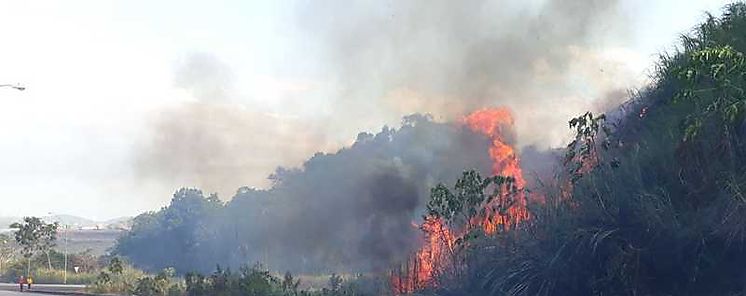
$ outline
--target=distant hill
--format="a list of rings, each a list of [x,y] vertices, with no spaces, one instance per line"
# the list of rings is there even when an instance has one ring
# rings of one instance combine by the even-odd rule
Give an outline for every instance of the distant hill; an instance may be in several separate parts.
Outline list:
[[[45,216],[41,218],[47,222],[58,222],[62,225],[68,225],[71,227],[89,227],[94,226],[101,223],[93,220],[76,216],[60,214],[60,215]]]
[[[132,217],[123,217],[102,221],[98,221],[77,216],[62,214],[57,215],[45,216],[40,217],[47,222],[58,222],[62,225],[66,225],[73,229],[129,229],[131,223]],[[0,231],[7,230],[10,224],[21,221],[22,217],[0,217]]]
[[[134,217],[121,217],[119,218],[111,219],[103,222],[103,225],[108,229],[116,229],[127,230],[131,229],[133,218]]]
[[[45,216],[41,217],[45,222],[58,222],[62,225],[68,225],[67,231],[61,227],[58,234],[58,240],[56,249],[61,252],[64,250],[74,253],[88,251],[97,256],[106,254],[111,247],[113,247],[120,235],[131,228],[132,217],[123,217],[102,221],[97,221],[77,216],[60,214],[60,215]],[[9,234],[12,230],[8,226],[15,222],[19,222],[23,219],[20,217],[0,217],[0,233],[5,233]]]
[[[15,217],[0,217],[0,230],[8,228],[10,224],[20,221],[22,219]]]

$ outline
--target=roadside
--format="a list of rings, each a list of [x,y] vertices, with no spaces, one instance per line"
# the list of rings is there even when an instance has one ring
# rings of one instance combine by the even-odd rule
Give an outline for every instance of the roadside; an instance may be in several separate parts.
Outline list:
[[[50,284],[34,284],[30,291],[24,289],[24,295],[29,295],[26,291],[31,293],[53,295],[79,295],[84,296],[99,295],[101,294],[93,294],[85,292],[85,285],[72,285]],[[19,284],[4,283],[0,283],[0,291],[4,291],[19,292]],[[6,294],[0,294],[1,296]]]

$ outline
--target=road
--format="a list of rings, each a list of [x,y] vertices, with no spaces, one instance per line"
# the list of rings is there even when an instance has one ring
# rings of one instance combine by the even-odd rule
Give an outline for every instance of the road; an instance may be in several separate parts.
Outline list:
[[[80,292],[85,289],[85,285],[64,285],[42,284],[37,284],[33,285],[33,289],[29,293],[25,288],[23,293],[18,292],[18,284],[0,283],[0,296],[14,296],[23,295],[27,296],[50,295],[55,295],[48,293],[34,293],[33,290],[43,291],[48,292]]]
[[[29,292],[25,292],[21,293],[17,291],[6,291],[0,290],[0,296],[40,296],[44,295],[45,296],[50,296],[50,294],[41,294]]]

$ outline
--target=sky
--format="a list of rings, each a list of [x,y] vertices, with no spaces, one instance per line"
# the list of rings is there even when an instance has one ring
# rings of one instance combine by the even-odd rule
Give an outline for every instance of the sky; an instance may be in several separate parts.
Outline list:
[[[332,152],[352,142],[359,131],[378,131],[383,125],[396,126],[401,116],[414,112],[431,112],[438,120],[452,120],[456,113],[446,112],[462,93],[451,88],[434,87],[445,78],[436,75],[429,81],[396,75],[428,76],[427,71],[413,71],[419,65],[433,57],[456,55],[461,47],[449,47],[435,52],[426,41],[435,40],[452,24],[438,17],[448,17],[452,6],[424,16],[435,26],[407,20],[422,16],[421,9],[387,1],[361,1],[359,5],[340,5],[340,1],[76,1],[0,1],[0,83],[22,84],[27,90],[0,89],[0,216],[70,214],[96,219],[130,216],[166,205],[172,192],[182,186],[197,186],[228,199],[239,186],[268,187],[267,177],[278,166],[297,166],[316,152]],[[552,129],[534,127],[539,120],[562,123],[571,114],[604,105],[609,92],[643,86],[658,53],[672,49],[678,37],[703,18],[706,11],[717,13],[728,1],[631,0],[617,3],[609,29],[604,19],[592,21],[592,36],[567,46],[576,57],[562,72],[572,80],[562,82],[562,111],[536,104],[526,104],[481,92],[467,94],[485,97],[466,107],[505,104],[515,108],[519,146],[553,147],[560,145],[567,136]],[[497,1],[495,15],[509,19],[514,11],[542,17],[541,1],[504,1]],[[499,90],[522,100],[547,93],[503,87]],[[596,71],[601,64],[607,79],[572,79],[587,76],[588,67]],[[458,62],[431,60],[445,69],[459,70]],[[493,30],[509,32],[515,29],[507,20]],[[412,39],[411,32],[433,37]],[[540,69],[545,66],[543,58],[532,65]],[[389,23],[377,27],[382,14]],[[593,62],[584,63],[586,56],[593,56]],[[467,32],[472,36],[487,33]]]

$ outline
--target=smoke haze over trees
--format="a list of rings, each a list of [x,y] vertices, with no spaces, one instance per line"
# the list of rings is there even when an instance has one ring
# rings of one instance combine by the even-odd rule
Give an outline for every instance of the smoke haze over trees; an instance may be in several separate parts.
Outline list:
[[[197,100],[158,113],[138,154],[137,169],[146,184],[179,184],[222,193],[225,206],[216,199],[202,201],[205,194],[194,190],[178,191],[170,207],[138,218],[133,232],[122,240],[116,251],[131,258],[136,264],[154,269],[173,265],[180,271],[212,269],[217,262],[224,265],[260,261],[274,267],[303,271],[336,270],[378,270],[400,261],[417,246],[418,229],[411,224],[421,218],[430,187],[439,182],[451,182],[465,169],[474,168],[483,173],[489,173],[488,140],[456,125],[434,122],[421,115],[406,116],[401,130],[386,128],[376,134],[361,133],[353,145],[332,154],[318,153],[298,168],[278,168],[271,176],[269,190],[251,188],[258,173],[277,163],[299,161],[319,149],[330,151],[325,133],[345,134],[351,126],[378,124],[409,113],[430,112],[440,121],[454,121],[473,109],[504,104],[516,111],[516,135],[510,143],[521,146],[535,144],[541,148],[527,148],[528,164],[545,174],[551,170],[552,155],[542,150],[563,140],[565,119],[588,107],[593,98],[617,102],[634,80],[620,62],[598,54],[589,46],[604,40],[600,33],[624,29],[616,26],[625,19],[617,1],[572,1],[554,0],[519,4],[493,0],[468,3],[437,1],[362,3],[331,1],[313,4],[297,3],[291,19],[302,29],[302,47],[321,64],[301,63],[292,65],[334,82],[318,90],[331,99],[312,110],[328,105],[334,110],[333,119],[304,121],[270,115],[242,106],[231,67],[210,54],[192,54],[176,70],[176,85],[191,93]],[[168,240],[186,242],[187,249],[175,255]],[[224,193],[245,185],[231,198]],[[577,85],[582,83],[584,95],[578,96]],[[293,102],[282,107],[298,109]],[[188,212],[193,206],[199,214]]]
[[[639,85],[640,81],[626,65],[625,52],[603,52],[600,48],[616,46],[606,37],[613,32],[615,37],[626,36],[624,22],[628,16],[617,1],[581,0],[519,1],[484,0],[465,3],[448,1],[370,1],[354,2],[331,0],[317,3],[296,2],[282,15],[290,29],[277,33],[290,39],[293,49],[287,52],[290,65],[280,64],[278,72],[303,74],[288,82],[266,81],[284,95],[281,99],[255,104],[250,103],[261,99],[248,96],[241,91],[242,87],[257,88],[262,86],[242,86],[230,62],[211,52],[192,53],[180,60],[174,72],[174,85],[190,95],[195,100],[160,109],[154,113],[136,150],[135,168],[142,185],[159,188],[161,199],[177,187],[193,186],[228,197],[240,186],[270,187],[265,176],[279,166],[297,166],[315,152],[331,152],[350,143],[349,139],[362,130],[375,130],[387,123],[392,126],[404,115],[427,112],[439,121],[455,121],[474,109],[508,105],[515,113],[518,148],[536,144],[541,150],[562,145],[569,135],[564,128],[566,118],[589,109],[598,110],[621,101],[629,88]]]
[[[279,168],[270,178],[274,184],[267,190],[242,187],[224,206],[215,195],[208,196],[196,189],[182,189],[176,192],[170,206],[157,212],[140,215],[135,220],[132,232],[121,239],[115,252],[128,257],[136,264],[153,270],[171,266],[182,272],[193,270],[210,271],[217,264],[234,267],[242,263],[261,262],[275,268],[304,272],[316,272],[332,270],[362,271],[381,270],[405,258],[418,244],[419,231],[412,223],[419,220],[431,186],[438,183],[455,180],[464,168],[472,168],[484,173],[490,172],[491,163],[486,150],[490,140],[459,124],[435,122],[425,115],[412,115],[404,118],[400,129],[385,128],[376,134],[360,133],[353,145],[332,154],[317,153],[300,168]]]
[[[442,1],[361,1],[328,0],[299,4],[296,13],[297,21],[324,62],[322,69],[328,70],[338,87],[334,105],[348,111],[338,114],[346,119],[379,115],[388,118],[416,112],[431,113],[437,118],[456,119],[476,109],[497,105],[510,107],[516,114],[519,146],[535,144],[544,147],[560,145],[566,140],[563,127],[566,119],[588,109],[604,109],[624,99],[626,89],[637,85],[636,78],[621,60],[604,56],[596,48],[610,43],[607,36],[613,35],[617,44],[629,36],[624,24],[628,17],[618,1],[579,0],[515,1],[485,0],[464,2]]]

